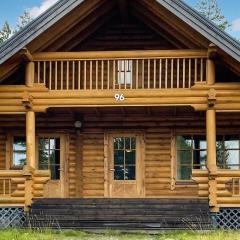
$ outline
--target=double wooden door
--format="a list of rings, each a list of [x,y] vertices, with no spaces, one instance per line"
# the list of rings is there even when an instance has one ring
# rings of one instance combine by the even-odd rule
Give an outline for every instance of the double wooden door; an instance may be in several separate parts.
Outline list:
[[[144,147],[144,141],[143,134],[139,133],[116,133],[114,134],[108,134],[107,139],[107,156],[105,159],[105,196],[112,198],[140,198],[144,196],[144,165],[143,161]]]

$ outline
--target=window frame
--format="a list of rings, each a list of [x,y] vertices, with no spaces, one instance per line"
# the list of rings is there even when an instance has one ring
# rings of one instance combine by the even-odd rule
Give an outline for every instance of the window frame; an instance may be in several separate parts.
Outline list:
[[[238,164],[235,165],[235,166],[237,165],[238,167],[238,169],[230,169],[226,168],[227,165],[225,161],[223,164],[224,168],[220,168],[218,163],[217,162],[217,167],[218,171],[240,171],[240,134],[236,134],[232,133],[234,134],[228,133],[230,134],[217,134],[217,137],[220,136],[222,137],[223,146],[224,152],[226,149],[232,151],[236,151],[236,149],[239,153],[238,160]],[[225,140],[226,136],[230,136],[231,135],[238,136],[238,148],[225,148]],[[216,140],[216,146],[217,144],[217,138]],[[216,155],[217,153],[217,148],[216,150]]]
[[[117,86],[131,86],[133,83],[133,60],[131,59],[118,59],[116,62],[116,82]],[[128,83],[128,74],[130,75],[130,79]],[[123,73],[123,80],[121,77]],[[123,65],[123,69],[122,67]]]
[[[11,132],[7,134],[6,149],[6,169],[9,170],[23,170],[23,169],[25,165],[22,167],[14,166],[13,163],[14,157],[13,159],[14,148],[13,150],[14,137],[26,137],[23,131],[19,131],[17,132]],[[36,149],[36,156],[35,158],[37,169],[39,169],[39,146],[38,146],[40,137],[41,138],[59,138],[60,140],[60,168],[62,168],[62,163],[65,152],[65,136],[64,134],[56,133],[57,134],[51,133],[40,133],[35,136]]]
[[[13,145],[14,143],[14,139],[15,137],[19,137],[26,138],[22,132],[17,132],[13,133],[9,133],[7,136],[7,140],[6,153],[7,164],[6,162],[6,169],[11,170],[23,170],[24,166],[26,166],[27,165],[19,166],[15,166],[14,163],[14,155],[13,157],[14,151]]]
[[[201,137],[205,138],[206,140],[206,135],[199,133],[195,134],[191,133],[184,133],[180,132],[182,133],[175,133],[174,136],[174,150],[173,148],[174,154],[174,163],[175,167],[174,174],[175,184],[184,185],[184,183],[188,184],[193,184],[195,183],[194,179],[178,179],[178,165],[179,167],[178,160],[178,152],[185,151],[191,151],[191,167],[192,173],[194,170],[205,171],[206,171],[207,167],[207,158],[205,164],[205,165],[198,164],[197,166],[204,167],[204,165],[206,169],[198,169],[194,168],[194,164],[195,165],[193,161],[194,161],[194,153],[195,151],[202,152],[200,151],[204,152],[205,151],[207,155],[207,141],[206,144],[206,148],[201,149],[201,148],[194,149],[193,146],[194,136]],[[177,137],[181,137],[182,136],[187,136],[191,137],[191,149],[180,149],[180,151],[177,147]],[[183,165],[184,164],[180,165],[183,166]]]

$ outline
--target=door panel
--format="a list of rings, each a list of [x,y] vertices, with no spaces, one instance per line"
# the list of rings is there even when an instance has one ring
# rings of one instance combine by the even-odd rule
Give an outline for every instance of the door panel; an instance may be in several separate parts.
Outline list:
[[[143,197],[144,193],[143,172],[143,160],[142,151],[144,147],[143,144],[143,134],[130,134],[124,133],[122,134],[113,134],[109,135],[108,148],[108,157],[107,172],[109,180],[108,189],[109,187],[109,197],[116,198],[134,198]]]
[[[60,136],[62,137],[42,136],[44,137],[39,137],[39,148],[38,155],[39,169],[50,170],[51,175],[51,179],[45,184],[44,189],[44,197],[49,198],[59,198],[64,197],[64,172],[65,167],[64,154],[65,144],[64,137]]]

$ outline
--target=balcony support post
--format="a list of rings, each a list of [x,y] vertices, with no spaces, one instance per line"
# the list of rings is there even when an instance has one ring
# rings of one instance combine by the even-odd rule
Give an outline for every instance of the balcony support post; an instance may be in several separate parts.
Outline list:
[[[26,63],[25,74],[25,85],[28,87],[33,87],[34,83],[34,62],[30,61],[32,62],[28,62]]]
[[[206,81],[208,85],[214,85],[215,83],[216,76],[215,75],[215,64],[214,60],[216,53],[217,50],[216,49],[215,45],[211,44],[210,44],[208,49],[208,53],[207,66],[206,64],[207,70],[207,76]]]

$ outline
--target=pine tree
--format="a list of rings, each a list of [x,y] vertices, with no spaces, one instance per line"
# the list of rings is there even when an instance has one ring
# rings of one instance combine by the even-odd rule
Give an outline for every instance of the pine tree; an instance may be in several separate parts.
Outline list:
[[[10,38],[13,33],[13,32],[8,22],[6,20],[3,26],[0,31],[0,43],[2,43],[8,39]]]
[[[222,11],[218,5],[218,4],[217,0],[199,0],[195,7],[202,15],[216,24],[220,29],[225,30],[230,27],[230,25],[228,21],[224,15],[223,16]]]
[[[32,21],[32,18],[29,12],[28,11],[24,11],[23,15],[22,15],[19,17],[17,26],[15,30],[16,33],[18,31],[25,27],[28,23]]]

